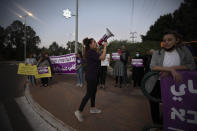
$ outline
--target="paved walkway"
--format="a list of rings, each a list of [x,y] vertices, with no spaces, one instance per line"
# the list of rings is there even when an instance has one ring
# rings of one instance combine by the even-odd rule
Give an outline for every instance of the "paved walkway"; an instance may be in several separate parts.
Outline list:
[[[140,131],[143,127],[143,126],[147,124],[151,124],[151,119],[150,115],[149,104],[146,98],[144,97],[139,89],[133,89],[132,86],[128,88],[125,87],[121,88],[114,88],[114,81],[111,77],[107,77],[106,86],[107,87],[105,90],[101,89],[98,89],[96,100],[96,106],[103,111],[101,114],[90,114],[89,111],[90,106],[90,102],[88,102],[85,108],[83,114],[84,112],[85,121],[81,123],[77,121],[74,115],[74,111],[78,108],[82,99],[85,94],[86,90],[85,86],[82,88],[76,86],[76,82],[77,80],[76,75],[55,75],[49,83],[49,87],[40,87],[38,86],[29,88],[34,100],[38,103],[44,108],[51,113],[56,117],[68,125],[77,130],[82,131]]]

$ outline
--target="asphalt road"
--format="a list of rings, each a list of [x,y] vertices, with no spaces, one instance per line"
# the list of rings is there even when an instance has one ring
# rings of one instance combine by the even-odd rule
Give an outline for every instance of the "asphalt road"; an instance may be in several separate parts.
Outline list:
[[[0,62],[0,106],[1,104],[0,113],[0,123],[0,131],[11,131],[9,130],[18,131],[32,131],[32,129],[28,122],[21,111],[14,99],[16,97],[23,96],[24,92],[24,82],[25,78],[26,77],[17,75],[17,67],[18,67],[16,62]]]
[[[107,76],[106,87],[108,87],[104,90],[98,88],[96,100],[96,107],[102,110],[101,114],[89,114],[90,103],[88,102],[84,110],[84,115],[85,121],[81,123],[75,118],[74,113],[78,108],[80,104],[81,100],[85,94],[86,90],[86,87],[81,88],[76,86],[77,82],[77,78],[76,75],[54,75],[52,80],[49,81],[49,87],[39,87],[40,81],[38,81],[38,85],[35,87],[31,87],[30,91],[33,98],[37,103],[63,122],[75,129],[81,131],[142,131],[143,126],[147,125],[152,124],[150,114],[150,110],[148,101],[143,95],[139,89],[134,89],[132,86],[127,89],[124,85],[123,88],[114,88],[115,81],[111,77]]]

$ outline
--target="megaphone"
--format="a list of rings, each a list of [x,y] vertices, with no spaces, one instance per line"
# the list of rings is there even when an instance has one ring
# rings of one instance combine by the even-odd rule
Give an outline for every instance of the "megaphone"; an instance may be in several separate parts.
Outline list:
[[[102,46],[104,41],[113,36],[115,35],[112,33],[111,32],[107,27],[106,29],[106,34],[104,35],[103,36],[98,42],[98,45],[101,46]]]

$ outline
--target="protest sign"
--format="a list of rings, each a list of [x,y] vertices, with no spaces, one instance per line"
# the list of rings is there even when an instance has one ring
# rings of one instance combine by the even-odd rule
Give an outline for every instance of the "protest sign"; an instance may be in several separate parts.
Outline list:
[[[50,56],[50,59],[54,73],[59,74],[75,74],[76,72],[76,54],[72,53],[73,54],[69,54],[58,56]]]
[[[161,86],[161,91],[163,106],[163,130],[166,131],[196,131],[197,129],[197,103],[196,105],[197,97],[197,71],[180,71],[177,73],[181,74],[182,78],[182,82],[178,83],[175,83],[171,75],[167,77],[161,78],[160,84]]]
[[[19,63],[18,70],[17,74],[28,75],[35,75],[37,71],[37,66],[35,65],[26,64],[22,63]]]

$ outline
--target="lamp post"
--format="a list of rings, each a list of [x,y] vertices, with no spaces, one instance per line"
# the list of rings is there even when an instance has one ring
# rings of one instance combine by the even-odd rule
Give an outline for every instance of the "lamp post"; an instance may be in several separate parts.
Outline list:
[[[23,18],[24,18],[24,24],[25,28],[24,37],[24,62],[26,58],[26,46],[27,42],[26,33],[26,17],[29,16],[33,16],[33,14],[29,12],[27,12],[27,15],[21,16],[21,15],[18,17]]]
[[[78,0],[76,0],[76,14],[74,15],[72,15],[70,10],[69,9],[63,10],[63,16],[67,17],[65,18],[70,18],[71,16],[75,16],[76,17],[75,26],[75,53],[77,53],[78,37]]]

